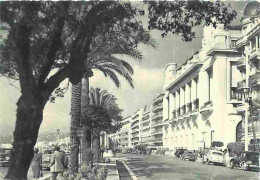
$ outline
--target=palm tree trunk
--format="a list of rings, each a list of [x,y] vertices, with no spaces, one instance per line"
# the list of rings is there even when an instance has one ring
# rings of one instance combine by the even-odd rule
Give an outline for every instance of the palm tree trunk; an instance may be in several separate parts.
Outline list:
[[[70,171],[73,175],[74,174],[78,172],[79,164],[78,158],[80,141],[80,140],[78,136],[77,137],[77,132],[79,125],[80,127],[80,122],[81,104],[81,82],[75,85],[72,85],[71,107],[71,122],[70,133],[71,151],[71,158],[70,156],[71,162]]]
[[[82,147],[82,162],[86,162],[88,164],[92,163],[89,161],[92,161],[88,154],[92,153],[91,152],[91,130],[89,127],[85,126],[83,126],[83,130]],[[83,115],[86,109],[88,108],[89,104],[89,77],[88,77],[85,75],[82,80],[82,88],[81,105],[81,117],[83,117]]]
[[[94,158],[94,162],[99,163],[100,161],[100,132],[95,132],[97,133],[93,134],[93,146]]]

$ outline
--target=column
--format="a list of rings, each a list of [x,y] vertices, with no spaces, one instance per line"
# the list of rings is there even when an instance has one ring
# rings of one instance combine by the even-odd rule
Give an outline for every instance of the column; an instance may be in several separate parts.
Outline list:
[[[256,43],[256,53],[260,52],[259,51],[259,40],[257,39],[259,39],[257,35],[256,35],[255,39]]]

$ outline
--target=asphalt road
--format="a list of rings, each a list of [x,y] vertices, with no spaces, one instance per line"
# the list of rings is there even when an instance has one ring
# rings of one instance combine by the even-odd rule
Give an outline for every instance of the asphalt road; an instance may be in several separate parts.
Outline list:
[[[9,167],[0,167],[0,180],[2,180],[5,176],[7,174],[8,168]],[[33,180],[33,174],[31,168],[30,168],[28,172],[28,180]],[[43,171],[44,176],[45,175],[51,172],[47,171]]]
[[[183,161],[178,158],[162,156],[137,155],[136,155],[116,155],[122,156],[128,158],[127,163],[130,168],[135,174],[139,180],[216,180],[256,180],[260,179],[259,169],[252,171],[245,171],[237,169],[232,169],[222,166],[213,165],[208,165],[196,162]]]

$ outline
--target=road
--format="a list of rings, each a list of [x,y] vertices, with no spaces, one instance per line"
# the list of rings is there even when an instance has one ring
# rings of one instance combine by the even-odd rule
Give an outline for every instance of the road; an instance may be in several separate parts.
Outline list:
[[[5,176],[7,173],[8,167],[0,167],[0,180],[2,180]],[[28,172],[28,180],[33,180],[33,174],[31,168],[30,168]],[[43,171],[43,173],[44,175],[51,172],[47,171]]]
[[[257,180],[260,175],[256,169],[255,172],[249,171],[244,171],[237,169],[231,169],[223,166],[209,165],[204,164],[196,162],[184,161],[177,158],[172,157],[160,156],[136,155],[126,155],[122,156],[127,158],[127,163],[130,168],[135,174],[139,180],[216,180]]]

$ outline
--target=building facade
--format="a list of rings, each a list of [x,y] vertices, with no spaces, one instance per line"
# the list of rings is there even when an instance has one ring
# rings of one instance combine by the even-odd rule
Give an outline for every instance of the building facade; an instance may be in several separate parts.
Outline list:
[[[241,53],[236,50],[235,44],[241,33],[240,28],[235,27],[225,30],[223,26],[218,25],[216,29],[212,27],[204,27],[204,33],[202,39],[202,45],[201,49],[185,62],[181,67],[177,68],[176,64],[172,63],[166,66],[165,84],[164,87],[166,92],[163,101],[164,108],[163,118],[164,122],[163,135],[163,141],[164,147],[174,150],[178,148],[185,148],[191,150],[197,150],[203,148],[210,148],[212,141],[220,141],[225,144],[236,141],[236,128],[242,117],[236,111],[236,106],[241,103],[238,98],[237,91],[237,83],[240,76],[237,68],[237,62],[241,57]]]
[[[249,88],[250,92],[249,93],[251,98],[250,103],[248,118],[248,140],[249,144],[254,144],[254,140],[256,144],[260,144],[260,82],[260,24],[260,20],[258,12],[260,7],[259,2],[253,1],[248,3],[244,9],[242,21],[242,28],[241,37],[237,40],[236,47],[238,51],[242,53],[242,57],[237,61],[237,67],[240,72],[240,79],[238,83],[238,87],[239,91],[243,91],[244,88]],[[241,132],[238,137],[237,141],[245,141],[245,125],[244,121],[245,117],[245,110],[242,108],[238,108],[237,110],[240,114],[243,120],[239,124],[236,129]]]
[[[131,128],[131,143],[132,147],[136,146],[136,145],[140,144],[141,140],[142,129],[141,128],[142,126],[141,125],[143,113],[143,109],[140,109],[132,115]]]

